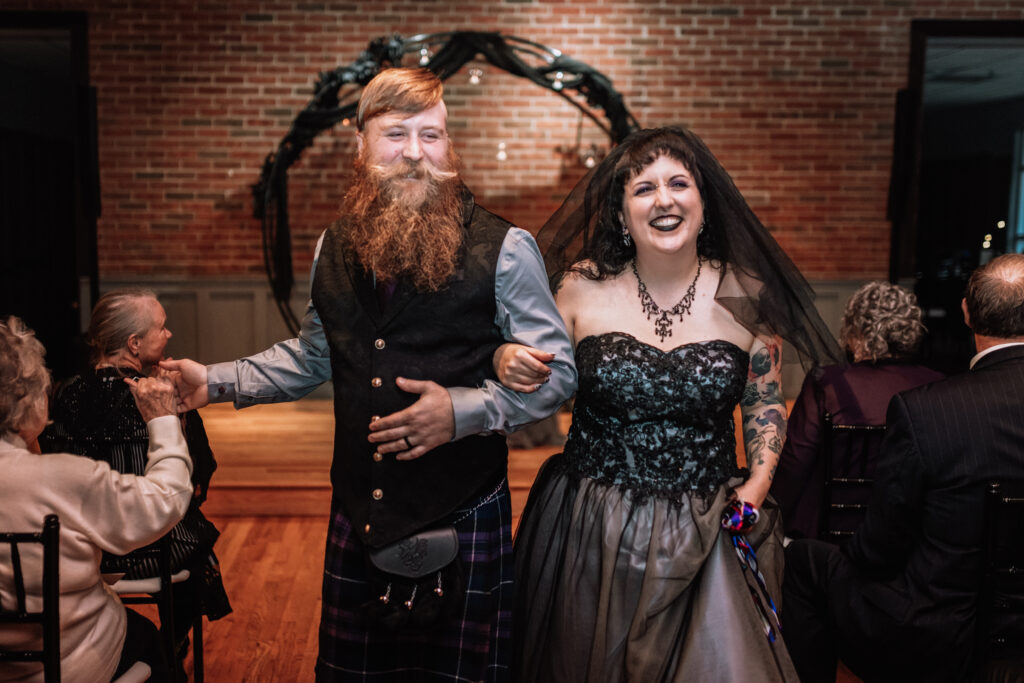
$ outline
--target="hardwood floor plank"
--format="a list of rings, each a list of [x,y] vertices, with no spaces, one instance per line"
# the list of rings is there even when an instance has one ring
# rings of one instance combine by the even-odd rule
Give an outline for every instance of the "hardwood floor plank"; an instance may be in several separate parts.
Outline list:
[[[327,529],[327,517],[231,517],[212,518],[222,532],[217,548],[225,584],[234,609],[232,614],[218,621],[205,623],[204,637],[207,681],[295,681],[312,680],[316,656],[323,560]]]

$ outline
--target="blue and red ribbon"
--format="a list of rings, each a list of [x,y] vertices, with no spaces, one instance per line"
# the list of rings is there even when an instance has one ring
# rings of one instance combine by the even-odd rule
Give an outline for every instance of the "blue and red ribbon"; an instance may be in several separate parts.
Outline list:
[[[768,592],[765,580],[759,568],[755,552],[744,535],[755,526],[759,518],[759,513],[756,507],[748,503],[733,499],[723,511],[721,526],[729,532],[743,572],[749,571],[755,579],[759,591],[753,586],[748,584],[751,596],[759,615],[766,636],[771,643],[775,642],[777,633],[781,631],[777,610]]]

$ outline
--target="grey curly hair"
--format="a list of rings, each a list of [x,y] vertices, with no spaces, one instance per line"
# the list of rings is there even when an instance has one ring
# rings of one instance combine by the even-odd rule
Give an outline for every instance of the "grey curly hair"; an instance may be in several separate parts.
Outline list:
[[[12,316],[5,321],[0,321],[0,434],[17,430],[29,416],[41,413],[45,415],[47,408],[47,398],[51,380],[49,372],[44,363],[45,349],[32,332],[18,317]]]
[[[843,316],[839,339],[843,347],[851,351],[860,350],[862,355],[873,360],[911,356],[917,351],[923,339],[926,329],[922,322],[922,312],[913,293],[899,286],[883,281],[873,281],[862,286],[853,294],[847,303]]]

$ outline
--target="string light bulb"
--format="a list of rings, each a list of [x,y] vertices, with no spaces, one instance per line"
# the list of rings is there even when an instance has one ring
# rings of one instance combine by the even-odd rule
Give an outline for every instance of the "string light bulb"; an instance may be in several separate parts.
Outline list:
[[[554,90],[559,91],[563,88],[563,84],[562,80],[564,75],[561,71],[555,72],[555,78],[552,86]]]
[[[422,47],[420,50],[419,66],[426,66],[429,62],[431,57],[430,52],[427,47]]]
[[[506,144],[505,142],[499,142],[498,145],[498,151],[496,155],[496,159],[503,162],[507,159]]]
[[[594,167],[596,165],[598,152],[597,148],[595,144],[591,144],[582,154],[582,162],[585,167],[589,169]]]
[[[475,85],[479,85],[484,72],[481,68],[473,67],[468,70],[469,77],[468,80],[470,84]]]

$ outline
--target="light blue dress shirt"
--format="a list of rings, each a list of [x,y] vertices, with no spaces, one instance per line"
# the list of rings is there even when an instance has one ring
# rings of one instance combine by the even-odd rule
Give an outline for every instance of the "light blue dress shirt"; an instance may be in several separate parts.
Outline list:
[[[447,387],[453,405],[455,420],[455,439],[484,432],[508,433],[550,415],[576,391],[577,381],[571,341],[550,292],[542,258],[533,237],[521,228],[510,228],[502,244],[495,275],[496,326],[506,340],[554,353],[549,381],[534,393],[522,394],[489,379],[477,387]],[[236,409],[258,404],[297,400],[331,378],[329,346],[319,317],[311,300],[307,304],[298,337],[277,344],[263,352],[243,359],[208,366],[208,387],[210,402],[233,401]],[[315,252],[309,281],[313,282],[323,238],[321,234]]]

